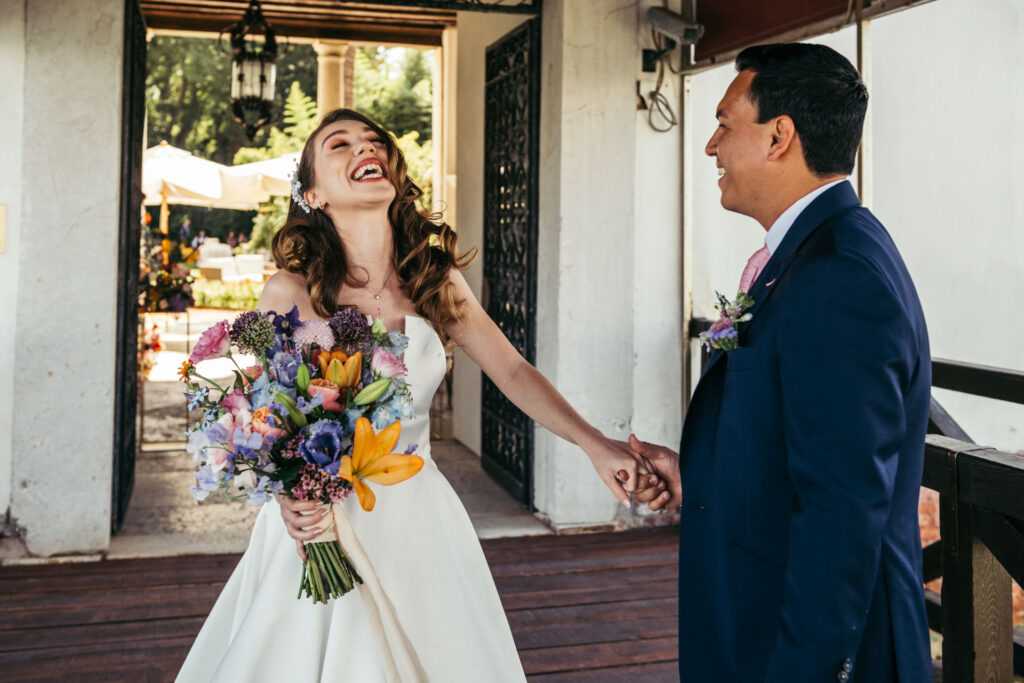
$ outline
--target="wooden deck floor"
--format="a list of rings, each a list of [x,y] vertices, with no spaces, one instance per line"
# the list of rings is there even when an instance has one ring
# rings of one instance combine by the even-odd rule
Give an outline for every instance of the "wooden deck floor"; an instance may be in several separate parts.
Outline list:
[[[591,683],[678,681],[676,666],[677,580],[677,530],[665,529],[608,534],[532,537],[485,540],[483,545],[507,613],[529,681],[549,683],[575,681]],[[0,681],[171,681],[237,560],[235,554],[33,566],[0,567]]]

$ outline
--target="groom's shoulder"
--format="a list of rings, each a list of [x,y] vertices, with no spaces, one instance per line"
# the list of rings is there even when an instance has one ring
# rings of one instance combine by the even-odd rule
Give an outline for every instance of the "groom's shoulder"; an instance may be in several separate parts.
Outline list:
[[[805,255],[812,258],[832,258],[842,261],[851,260],[866,263],[875,263],[880,259],[886,260],[896,253],[896,248],[887,230],[869,209],[861,205],[857,205],[845,209],[829,217],[810,237],[805,246]]]

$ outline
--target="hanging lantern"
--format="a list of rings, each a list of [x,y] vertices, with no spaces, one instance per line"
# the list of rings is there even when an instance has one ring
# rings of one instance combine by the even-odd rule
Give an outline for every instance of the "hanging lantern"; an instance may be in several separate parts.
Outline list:
[[[230,105],[235,119],[245,128],[248,137],[251,142],[257,131],[269,122],[274,102],[276,71],[277,44],[274,32],[264,18],[258,0],[252,0],[241,21],[228,28],[232,52],[232,81]],[[262,33],[262,41],[256,38]]]

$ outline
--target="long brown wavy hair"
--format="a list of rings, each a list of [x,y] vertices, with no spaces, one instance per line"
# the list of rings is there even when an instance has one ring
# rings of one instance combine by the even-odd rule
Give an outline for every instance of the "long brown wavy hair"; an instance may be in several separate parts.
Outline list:
[[[325,127],[342,120],[362,122],[379,135],[387,151],[388,178],[396,188],[396,194],[387,211],[393,237],[392,260],[404,291],[413,303],[417,313],[429,321],[443,340],[447,341],[446,325],[458,320],[463,301],[456,300],[449,273],[452,268],[463,270],[471,264],[478,252],[475,247],[460,255],[457,251],[457,234],[438,214],[424,214],[415,205],[424,193],[407,175],[407,164],[393,137],[375,122],[359,112],[349,109],[337,109],[327,114],[309,137],[301,154],[296,173],[302,193],[315,185],[314,162],[315,149],[314,140]],[[357,279],[349,268],[345,248],[332,220],[323,209],[312,208],[308,214],[292,197],[290,202],[287,220],[272,240],[272,252],[277,267],[303,275],[314,311],[324,319],[345,306],[336,300],[343,285],[361,287],[367,283]]]

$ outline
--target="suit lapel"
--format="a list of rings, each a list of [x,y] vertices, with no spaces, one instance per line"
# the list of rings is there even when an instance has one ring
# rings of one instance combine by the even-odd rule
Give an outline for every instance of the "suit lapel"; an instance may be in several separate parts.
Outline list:
[[[755,302],[750,312],[754,317],[775,289],[775,284],[795,258],[800,248],[815,230],[836,214],[849,208],[861,204],[850,182],[846,181],[835,186],[824,192],[801,212],[764,268],[752,285],[749,293]],[[701,376],[701,380],[726,354],[722,350],[715,350]]]
[[[776,250],[752,285],[749,293],[755,302],[750,312],[754,317],[776,288],[775,284],[783,275],[798,253],[802,245],[816,230],[833,216],[851,207],[859,205],[860,201],[850,182],[845,181],[824,192],[812,202],[800,213]]]

